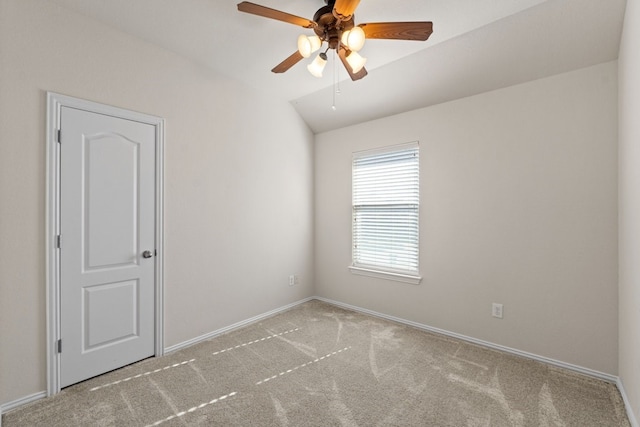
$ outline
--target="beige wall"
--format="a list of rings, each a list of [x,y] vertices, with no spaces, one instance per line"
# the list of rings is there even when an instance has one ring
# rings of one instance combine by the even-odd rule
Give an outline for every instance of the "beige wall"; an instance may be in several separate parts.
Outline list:
[[[612,62],[343,129],[316,135],[316,293],[320,296],[606,373],[617,375],[617,64]],[[424,280],[419,286],[350,274],[351,153],[358,150],[419,140],[420,144],[421,178],[420,269]],[[504,304],[504,320],[495,319],[490,316],[492,301]]]
[[[640,52],[637,47],[640,36],[640,0],[627,0],[626,12],[619,59],[619,110],[620,117],[619,138],[619,211],[619,333],[619,372],[636,419],[640,421],[640,227]]]
[[[288,103],[277,101],[165,51],[42,0],[0,0],[0,405],[46,390],[45,237],[45,137],[46,91],[52,91],[164,117],[166,121],[165,177],[165,346],[171,346],[313,295],[313,160],[313,135]],[[294,273],[301,276],[301,286],[288,287],[288,275]]]
[[[313,136],[288,103],[279,102],[167,52],[42,0],[0,0],[0,405],[45,390],[45,136],[46,90],[162,116],[166,119],[165,210],[165,346],[171,346],[314,294],[614,375],[618,373],[617,216],[617,65],[613,62],[316,136],[314,196]],[[422,284],[416,286],[351,275],[347,268],[350,261],[350,163],[352,151],[415,140],[421,143],[422,180],[421,253]],[[634,262],[640,243],[634,219],[639,216],[640,159],[638,115],[640,111],[639,58],[631,40],[638,40],[639,0],[629,0],[620,67],[620,373],[635,410],[639,414],[640,313],[640,267]],[[490,317],[490,302],[505,303],[505,319],[497,320]],[[300,287],[288,288],[286,277],[294,272],[303,278]],[[314,202],[317,206],[314,249]]]

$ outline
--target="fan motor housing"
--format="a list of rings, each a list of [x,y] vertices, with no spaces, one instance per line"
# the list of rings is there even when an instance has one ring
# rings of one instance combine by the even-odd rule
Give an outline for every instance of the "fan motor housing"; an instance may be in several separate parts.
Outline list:
[[[338,47],[342,33],[349,30],[354,27],[354,19],[353,15],[348,21],[340,21],[333,15],[333,1],[329,1],[330,4],[319,9],[314,15],[313,20],[317,25],[313,30],[320,39],[328,42],[330,48],[335,49]]]

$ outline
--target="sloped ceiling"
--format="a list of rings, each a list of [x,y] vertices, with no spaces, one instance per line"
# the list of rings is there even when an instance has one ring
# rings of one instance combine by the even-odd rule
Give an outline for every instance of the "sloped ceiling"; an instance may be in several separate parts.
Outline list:
[[[427,42],[376,40],[369,40],[360,53],[367,58],[368,77],[353,83],[340,65],[334,68],[331,56],[322,78],[318,79],[308,73],[305,65],[314,58],[302,61],[284,74],[273,74],[269,70],[296,50],[296,39],[299,34],[312,34],[311,30],[237,11],[237,1],[197,0],[54,0],[59,4],[125,32],[175,52],[215,71],[290,102],[315,133],[326,131],[596,64],[617,58],[626,0],[362,0],[356,12],[355,23],[390,21],[434,21],[434,33]],[[311,19],[316,10],[324,5],[323,0],[254,0],[255,3]]]

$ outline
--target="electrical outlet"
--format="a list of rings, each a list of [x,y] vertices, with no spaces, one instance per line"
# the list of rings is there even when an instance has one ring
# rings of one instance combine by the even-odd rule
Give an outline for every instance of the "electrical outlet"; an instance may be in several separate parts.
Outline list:
[[[289,278],[289,286],[294,286],[295,282],[295,277],[294,275],[290,275]]]
[[[492,306],[492,316],[496,318],[502,319],[503,317],[503,304],[495,303],[493,303]]]

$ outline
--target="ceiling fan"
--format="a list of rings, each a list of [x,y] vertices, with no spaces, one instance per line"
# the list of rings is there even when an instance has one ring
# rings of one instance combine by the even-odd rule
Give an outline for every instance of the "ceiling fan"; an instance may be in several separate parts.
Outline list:
[[[313,30],[315,35],[311,36],[301,35],[298,39],[298,50],[271,70],[275,73],[284,73],[301,60],[308,57],[326,42],[327,46],[326,50],[320,53],[307,68],[315,77],[321,77],[323,69],[327,61],[327,51],[334,48],[352,80],[356,81],[366,76],[367,72],[364,67],[366,59],[358,54],[366,39],[389,39],[426,41],[433,31],[433,22],[396,22],[366,23],[356,26],[354,22],[354,12],[361,0],[325,0],[326,5],[318,9],[311,20],[246,1],[241,2],[237,6],[239,11],[285,22]]]

